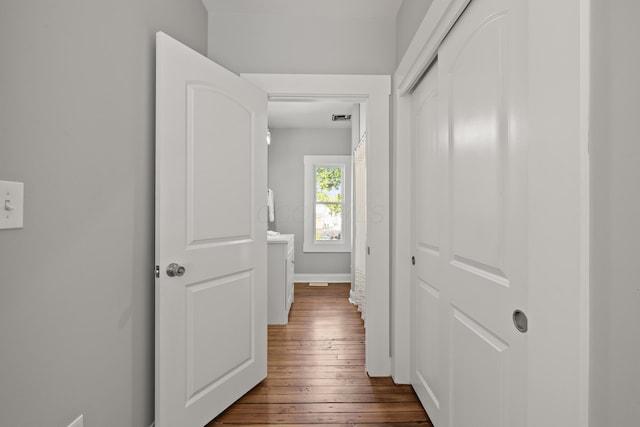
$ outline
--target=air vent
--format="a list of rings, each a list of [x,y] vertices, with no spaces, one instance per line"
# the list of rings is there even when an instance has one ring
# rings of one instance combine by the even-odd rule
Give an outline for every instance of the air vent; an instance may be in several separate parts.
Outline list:
[[[346,121],[351,120],[351,115],[349,114],[332,114],[332,116],[331,120],[334,121]]]

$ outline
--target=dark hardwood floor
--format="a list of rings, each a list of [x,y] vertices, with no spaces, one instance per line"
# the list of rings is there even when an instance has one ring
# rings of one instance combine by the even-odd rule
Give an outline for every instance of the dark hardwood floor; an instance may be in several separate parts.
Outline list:
[[[270,325],[268,331],[268,377],[251,391],[210,423],[206,427],[221,425],[264,426],[284,425],[289,426],[319,426],[364,427],[397,426],[432,426],[410,385],[395,385],[390,377],[369,378],[364,369],[365,356],[364,329],[360,314],[355,307],[348,302],[349,284],[331,284],[327,287],[313,287],[301,283],[295,285],[295,301],[291,310],[288,325]]]

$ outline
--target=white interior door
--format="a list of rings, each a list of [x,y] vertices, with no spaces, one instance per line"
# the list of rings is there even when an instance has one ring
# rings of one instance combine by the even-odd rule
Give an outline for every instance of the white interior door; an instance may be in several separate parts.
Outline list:
[[[156,141],[156,263],[159,268],[156,281],[156,427],[201,427],[266,377],[266,329],[267,319],[266,290],[266,94],[239,77],[163,33],[157,33]],[[173,277],[168,269],[173,262],[179,266]]]
[[[428,75],[414,94],[415,199],[414,216],[414,292],[412,381],[436,426],[513,427],[525,425],[527,394],[527,336],[516,329],[512,316],[515,310],[527,311],[528,264],[528,198],[526,134],[527,44],[524,2],[501,0],[473,0],[447,36],[438,51],[437,75]],[[518,316],[521,327],[525,318]]]
[[[442,277],[442,260],[441,247],[447,226],[443,208],[445,194],[442,164],[445,160],[443,142],[438,133],[439,120],[438,73],[437,64],[434,64],[412,95],[412,183],[412,198],[414,202],[412,210],[412,262],[415,266],[412,271],[412,330],[411,383],[435,426],[446,425],[440,423],[441,402],[446,400],[444,393],[448,388],[445,382],[448,363],[446,348],[446,335],[442,330],[447,324],[446,285]]]

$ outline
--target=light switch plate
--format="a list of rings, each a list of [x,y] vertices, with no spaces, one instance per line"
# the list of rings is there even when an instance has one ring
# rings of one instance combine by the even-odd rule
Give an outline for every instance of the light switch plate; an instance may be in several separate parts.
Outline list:
[[[10,229],[23,228],[24,204],[24,184],[19,182],[0,181],[0,229]]]

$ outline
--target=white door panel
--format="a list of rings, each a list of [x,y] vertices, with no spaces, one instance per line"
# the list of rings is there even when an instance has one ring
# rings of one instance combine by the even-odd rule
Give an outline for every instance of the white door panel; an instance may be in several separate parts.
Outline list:
[[[157,34],[156,207],[156,261],[160,273],[156,281],[156,426],[202,427],[266,376],[266,219],[263,214],[266,201],[266,94],[210,60],[162,33]],[[177,263],[185,268],[185,275],[170,277],[165,270],[170,263]]]
[[[527,352],[525,335],[517,331],[512,321],[512,312],[517,309],[527,311],[527,158],[523,130],[526,126],[526,62],[527,58],[525,2],[504,0],[473,0],[438,49],[438,61],[424,80],[413,94],[415,167],[414,248],[417,264],[414,270],[414,356],[415,375],[431,387],[418,385],[416,389],[436,427],[455,426],[517,427],[525,425]],[[431,323],[437,323],[437,335]],[[433,102],[426,93],[432,93]]]
[[[439,49],[440,85],[443,95],[442,118],[447,125],[449,198],[450,213],[449,246],[444,254],[447,260],[443,275],[448,286],[449,299],[450,398],[450,425],[461,426],[513,427],[524,425],[526,394],[526,339],[513,325],[512,314],[515,309],[526,310],[527,278],[526,262],[527,258],[527,180],[526,151],[519,148],[525,143],[521,134],[511,131],[524,126],[522,111],[525,101],[521,91],[526,82],[526,74],[512,64],[527,61],[526,43],[514,43],[510,40],[523,41],[524,22],[519,22],[519,9],[525,7],[524,2],[510,2],[502,0],[477,0],[472,2]]]
[[[442,165],[443,161],[442,141],[439,137],[439,106],[437,65],[433,65],[430,70],[412,96],[413,162],[413,195],[414,205],[412,215],[413,233],[412,244],[415,261],[412,280],[412,355],[411,380],[414,388],[434,424],[439,426],[442,410],[442,401],[446,402],[446,372],[448,364],[446,350],[446,335],[442,333],[443,321],[446,322],[446,297],[443,293],[441,247],[446,218],[443,217]]]

